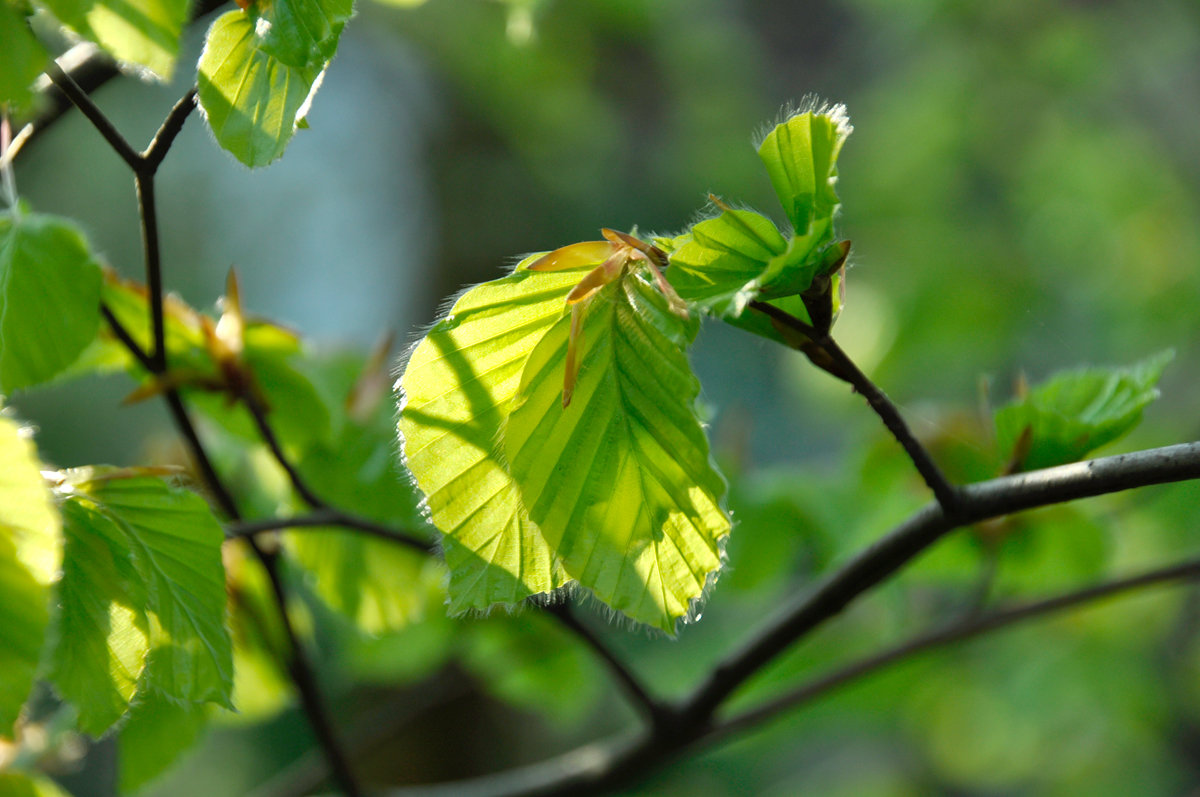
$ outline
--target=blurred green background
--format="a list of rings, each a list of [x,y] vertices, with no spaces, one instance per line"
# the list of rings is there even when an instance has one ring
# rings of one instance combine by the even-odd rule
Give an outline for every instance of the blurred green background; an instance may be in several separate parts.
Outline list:
[[[168,284],[196,306],[210,307],[234,264],[248,308],[303,330],[320,356],[352,360],[387,328],[408,344],[460,287],[495,277],[520,254],[596,237],[600,226],[674,233],[698,217],[709,193],[780,216],[752,136],[808,95],[846,104],[855,129],[840,158],[841,235],[853,242],[845,312],[834,333],[894,400],[958,481],[996,476],[1008,455],[993,448],[989,411],[1009,398],[1020,373],[1035,381],[1062,367],[1130,362],[1173,347],[1160,398],[1124,450],[1196,439],[1200,375],[1200,6],[1192,0],[738,2],[734,0],[431,0],[360,3],[308,121],[280,163],[252,174],[217,149],[201,123],[188,124],[158,183]],[[1062,615],[918,659],[803,708],[748,736],[671,766],[638,795],[1176,795],[1200,790],[1200,591],[1179,587]],[[698,622],[673,641],[618,627],[588,606],[583,616],[662,694],[682,695],[768,611],[924,503],[923,486],[861,401],[795,353],[709,323],[692,352],[736,521],[727,568]],[[409,562],[394,584],[404,617],[365,632],[328,611],[314,576],[305,606],[340,721],[371,780],[399,784],[463,777],[542,759],[635,721],[589,653],[535,613],[447,621],[438,596],[439,573]],[[1200,487],[1193,483],[1109,497],[958,534],[764,673],[737,701],[745,704],[978,606],[1042,595],[1197,553]],[[243,661],[242,715],[220,718],[174,771],[145,790],[152,795],[291,794],[320,786],[319,756],[269,664]],[[17,183],[36,208],[81,219],[95,245],[122,274],[139,277],[140,253],[131,176],[95,133],[74,114],[35,141],[18,161]],[[130,382],[115,377],[33,392],[12,400],[20,416],[39,424],[42,455],[59,466],[168,457],[169,424],[154,403],[119,408]],[[134,142],[146,140],[195,73],[163,88],[119,79],[96,98]],[[111,794],[120,741],[105,740],[61,776],[77,795]],[[195,61],[203,22],[184,58]]]

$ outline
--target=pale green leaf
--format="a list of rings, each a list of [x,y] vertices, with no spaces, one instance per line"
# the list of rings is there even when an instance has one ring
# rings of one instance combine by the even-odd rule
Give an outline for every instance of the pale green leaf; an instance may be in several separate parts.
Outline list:
[[[148,620],[144,611],[147,604],[144,584],[134,562],[128,540],[115,524],[108,522],[97,507],[89,501],[69,500],[62,502],[65,544],[62,576],[56,588],[56,607],[50,633],[51,655],[48,676],[61,696],[76,706],[80,730],[98,737],[126,713],[132,700],[149,651]]]
[[[772,260],[786,252],[788,244],[773,222],[761,214],[748,210],[726,209],[719,216],[693,225],[689,238],[670,255],[669,280],[680,296],[692,306],[719,317],[736,317],[742,314],[747,304],[757,297],[761,285],[760,280]]]
[[[852,130],[842,105],[823,111],[811,111],[794,115],[774,128],[766,135],[758,149],[759,156],[766,167],[773,186],[794,229],[802,235],[815,222],[832,219],[839,205],[835,189],[837,174],[836,161],[844,142]]]
[[[291,139],[323,72],[324,63],[300,67],[287,65],[264,50],[253,20],[243,11],[230,11],[218,18],[210,28],[199,64],[198,84],[200,105],[219,144],[249,167],[265,166],[280,157]]]
[[[40,775],[30,773],[14,771],[1,771],[0,776],[0,797],[70,797],[70,795],[50,779]]]
[[[176,702],[153,690],[140,695],[132,709],[129,719],[121,728],[118,738],[118,783],[121,794],[132,793],[163,773],[187,750],[192,747],[207,723],[207,708],[202,704]]]
[[[7,1],[0,4],[0,40],[4,45],[0,50],[0,108],[7,106],[18,109],[27,106],[32,98],[31,85],[48,63],[48,54],[32,34],[23,15]]]
[[[266,28],[261,38],[261,50],[288,66],[300,68],[315,66],[324,67],[334,56],[342,29],[353,13],[353,0],[271,0],[252,4],[249,11],[256,20],[261,19]]]
[[[47,381],[71,364],[95,337],[98,329],[101,274],[81,233],[67,221],[51,216],[32,213],[19,206],[0,213],[0,394]]]
[[[0,674],[0,736],[8,733],[29,693],[39,661],[48,620],[49,586],[58,571],[60,554],[59,517],[51,502],[50,493],[41,475],[39,463],[30,436],[10,418],[0,416]]]
[[[572,403],[564,409],[562,399],[564,364],[571,321],[565,317],[546,332],[526,363],[504,435],[505,454],[529,515],[570,576],[608,605],[634,619],[673,633],[678,620],[688,616],[721,565],[721,545],[731,525],[720,505],[725,483],[710,461],[707,440],[693,406],[699,387],[683,351],[697,327],[672,313],[664,296],[639,276],[630,272],[591,300],[583,324],[580,371]]]
[[[41,0],[58,19],[81,35],[97,43],[118,61],[139,66],[165,81],[171,77],[179,51],[181,34],[188,17],[189,0]]]
[[[79,501],[95,510],[73,516],[94,526],[89,533],[99,534],[126,550],[145,589],[145,605],[150,649],[141,688],[156,688],[176,700],[194,702],[212,701],[228,707],[232,680],[231,645],[225,622],[226,602],[224,571],[221,558],[222,531],[206,503],[194,493],[137,472],[108,469],[87,469],[65,473],[64,493],[69,501]]]
[[[1141,421],[1143,408],[1159,396],[1155,386],[1174,353],[1168,350],[1129,367],[1085,368],[1060,373],[997,411],[995,418],[998,446],[1003,456],[1011,456],[1024,435],[1028,439],[1020,444],[1029,447],[1019,464],[1025,469],[1034,469],[1077,461],[1096,449],[1123,436]]]
[[[522,505],[516,485],[508,473],[497,443],[508,419],[510,402],[518,388],[525,362],[545,332],[564,317],[564,298],[585,272],[580,270],[542,273],[518,269],[512,275],[472,288],[457,300],[446,317],[437,323],[412,353],[399,384],[405,394],[399,424],[405,461],[423,494],[430,519],[444,534],[444,557],[450,571],[450,611],[455,612],[486,608],[497,603],[512,604],[531,595],[557,589],[569,581]]]

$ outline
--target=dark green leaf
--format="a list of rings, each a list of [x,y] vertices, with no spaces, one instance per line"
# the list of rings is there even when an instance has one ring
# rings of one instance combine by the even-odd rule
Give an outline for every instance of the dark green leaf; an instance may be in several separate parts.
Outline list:
[[[176,702],[153,690],[140,695],[118,737],[118,777],[120,792],[124,794],[132,793],[164,772],[180,755],[194,744],[207,723],[207,708],[201,704]]]
[[[23,15],[9,2],[0,3],[0,40],[5,44],[0,50],[0,109],[7,105],[11,108],[19,109],[28,105],[32,97],[31,86],[48,62],[48,54],[32,34]]]
[[[261,38],[260,50],[285,65],[301,69],[315,66],[322,69],[334,56],[342,29],[353,13],[353,0],[260,0],[251,5],[250,12],[256,20],[263,20],[267,28]]]
[[[20,206],[0,213],[0,394],[47,381],[71,364],[95,337],[98,329],[101,274],[81,233],[67,221],[51,216],[32,213]]]

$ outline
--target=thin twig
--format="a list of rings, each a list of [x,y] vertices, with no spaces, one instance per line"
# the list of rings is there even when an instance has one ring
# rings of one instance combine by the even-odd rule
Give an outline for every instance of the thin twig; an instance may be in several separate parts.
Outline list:
[[[153,373],[161,376],[168,370],[166,346],[164,300],[164,293],[154,185],[154,175],[137,172],[136,180],[137,196],[144,248],[145,268],[149,298],[153,343],[150,355],[154,364]]]
[[[141,156],[127,141],[81,87],[55,61],[51,61],[46,73],[50,79],[85,116],[101,134],[114,150],[136,174],[140,166]]]
[[[947,514],[953,513],[958,499],[958,491],[947,479],[930,455],[913,434],[897,408],[880,388],[873,383],[827,333],[823,334],[800,319],[766,302],[755,301],[750,303],[751,308],[768,316],[774,321],[795,331],[808,338],[829,360],[833,368],[823,367],[850,383],[857,392],[864,397],[892,435],[899,442]]]
[[[240,392],[240,398],[251,416],[260,435],[268,447],[277,463],[283,468],[297,494],[313,509],[329,509],[329,505],[312,490],[296,467],[285,454],[281,444],[267,418],[267,413],[260,400],[249,389]]]
[[[428,554],[433,553],[434,547],[432,543],[368,519],[346,513],[331,507],[323,507],[302,515],[236,522],[227,525],[226,532],[229,538],[251,537],[264,532],[335,526],[351,529]]]
[[[652,728],[660,727],[671,718],[663,704],[652,696],[633,671],[619,659],[611,649],[573,614],[570,604],[564,603],[543,606],[546,612],[557,619],[567,629],[588,645],[592,650],[607,666],[632,703]]]
[[[183,126],[185,121],[196,106],[197,90],[193,87],[187,91],[171,110],[148,146],[141,156],[146,167],[151,173],[156,172]]]
[[[990,613],[955,623],[948,627],[923,634],[886,650],[854,662],[763,704],[722,721],[715,726],[713,736],[723,737],[758,726],[783,712],[818,698],[837,688],[929,650],[949,645],[988,633],[1027,619],[1038,617],[1141,588],[1200,577],[1200,557],[1125,578],[1098,584],[1050,598]]]

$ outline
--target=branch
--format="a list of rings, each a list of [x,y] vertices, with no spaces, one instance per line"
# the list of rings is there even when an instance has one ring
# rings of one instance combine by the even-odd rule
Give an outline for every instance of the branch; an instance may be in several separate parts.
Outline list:
[[[229,538],[252,537],[263,532],[334,526],[351,529],[428,554],[433,553],[434,547],[432,543],[361,517],[347,514],[331,507],[322,507],[304,515],[270,518],[252,521],[241,521],[227,524],[226,533]]]
[[[707,720],[719,704],[766,664],[812,630],[842,611],[851,601],[882,582],[954,528],[1032,508],[1149,485],[1200,478],[1200,443],[1188,443],[1007,476],[962,487],[955,515],[949,517],[937,503],[930,504],[841,567],[816,588],[767,623],[763,629],[717,667],[685,704],[687,713],[695,721]]]
[[[827,333],[821,333],[813,326],[766,302],[754,301],[748,306],[766,315],[773,321],[798,333],[808,339],[829,361],[813,360],[817,365],[851,384],[856,392],[863,396],[907,454],[941,506],[949,513],[953,513],[958,501],[958,491],[946,478],[927,451],[914,436],[894,404],[858,367]]]
[[[1098,584],[1047,599],[1010,608],[959,622],[943,629],[926,633],[874,655],[862,659],[778,697],[761,706],[746,711],[720,723],[714,728],[713,736],[720,738],[758,726],[783,712],[818,698],[835,689],[929,650],[967,640],[1008,626],[1024,620],[1049,614],[1141,588],[1200,578],[1200,558],[1193,558],[1184,562],[1124,578]]]
[[[114,150],[136,174],[141,164],[141,156],[126,140],[81,87],[61,68],[57,62],[52,60],[46,73],[50,80],[59,88],[72,104],[76,106],[101,134]]]

